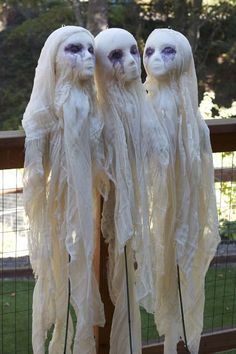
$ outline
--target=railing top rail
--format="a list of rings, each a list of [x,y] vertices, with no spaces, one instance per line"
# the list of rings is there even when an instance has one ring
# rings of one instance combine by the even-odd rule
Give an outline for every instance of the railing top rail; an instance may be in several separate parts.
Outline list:
[[[236,151],[236,118],[231,118],[229,119],[216,119],[206,120],[206,122],[208,126],[210,131],[211,143],[213,152],[221,152]]]
[[[6,139],[19,138],[25,138],[25,132],[22,130],[17,130],[19,131],[13,130],[9,131],[0,131],[0,140]]]
[[[24,164],[24,147],[25,135],[24,131],[0,131],[0,169],[18,168],[22,168]],[[217,152],[236,151],[236,118],[232,118],[228,119],[216,119],[206,120],[208,127],[209,127],[212,147],[213,152]]]
[[[218,133],[218,134],[225,133],[236,133],[236,118],[231,118],[229,119],[213,119],[205,120],[209,128],[211,133],[215,134]]]
[[[1,131],[0,134],[0,169],[21,168],[23,167],[24,163],[24,149],[25,135],[24,131]]]

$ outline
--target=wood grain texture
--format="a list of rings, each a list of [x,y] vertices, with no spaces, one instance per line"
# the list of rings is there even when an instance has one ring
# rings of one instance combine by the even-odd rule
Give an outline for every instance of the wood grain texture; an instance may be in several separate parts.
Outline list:
[[[199,354],[211,354],[227,350],[236,349],[236,329],[228,329],[230,330],[218,331],[210,334],[206,334],[202,335],[200,345]],[[145,346],[143,347],[142,354],[163,354],[164,346],[163,348],[163,343],[159,343],[161,344]],[[179,342],[177,349],[177,354],[186,354],[186,351],[184,347],[183,342]]]
[[[24,145],[25,135],[23,131],[2,131],[0,134],[0,169],[19,168],[23,167],[24,161]],[[236,118],[229,119],[217,119],[205,120],[209,128],[210,132],[211,143],[213,152],[217,152],[236,151]]]
[[[6,131],[8,132],[2,131],[4,132],[0,132],[0,169],[22,168],[24,164],[24,149],[25,135],[23,131]]]

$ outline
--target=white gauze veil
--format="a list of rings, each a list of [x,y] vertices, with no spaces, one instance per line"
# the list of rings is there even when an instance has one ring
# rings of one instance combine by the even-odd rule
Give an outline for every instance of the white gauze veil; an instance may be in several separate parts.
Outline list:
[[[189,349],[192,354],[197,354],[203,323],[204,295],[204,284],[206,271],[219,243],[218,225],[214,186],[214,174],[211,149],[208,129],[198,110],[198,101],[197,82],[191,48],[187,39],[179,32],[168,29],[157,29],[152,32],[148,38],[145,47],[146,58],[144,57],[145,66],[147,71],[147,79],[145,84],[149,97],[158,116],[166,127],[167,135],[171,145],[174,164],[175,193],[176,209],[173,234],[170,240],[174,246],[171,253],[164,256],[169,258],[168,267],[165,271],[166,282],[162,289],[158,289],[164,300],[162,304],[163,312],[159,311],[161,318],[155,320],[161,327],[161,334],[165,334],[165,353],[176,353],[176,344],[180,336],[183,338],[182,321],[179,306],[176,265],[179,265],[185,320]],[[160,55],[155,64],[153,59],[154,66],[159,70],[162,61],[164,66],[172,65],[164,81],[162,77],[158,80],[148,67],[148,61],[154,53],[153,49],[160,51]],[[174,294],[170,300],[168,293]],[[164,247],[169,248],[166,243]]]
[[[54,324],[53,336],[49,346],[49,353],[63,352],[64,348],[68,297],[68,278],[71,283],[71,299],[77,318],[77,324],[74,340],[74,352],[84,354],[95,353],[95,347],[93,331],[93,325],[104,325],[103,308],[93,272],[94,236],[94,213],[92,179],[93,156],[102,126],[97,116],[96,107],[96,98],[92,78],[78,85],[78,74],[75,67],[71,70],[65,65],[63,70],[57,70],[58,50],[62,43],[72,36],[86,33],[93,43],[93,36],[85,28],[74,26],[66,26],[55,31],[48,37],[41,52],[36,71],[32,93],[23,118],[22,124],[26,132],[24,183],[24,203],[30,226],[29,245],[30,257],[36,280],[33,298],[33,324],[32,333],[34,354],[45,354],[45,341],[48,329]],[[69,326],[67,346],[67,353],[71,352],[73,329],[71,318],[69,318]],[[69,255],[71,260],[69,264]]]
[[[140,76],[140,60],[136,41],[130,33],[122,29],[112,28],[101,32],[95,39],[96,58],[97,62],[95,76],[100,110],[104,121],[103,137],[104,141],[105,163],[104,168],[111,181],[111,187],[108,199],[104,201],[102,225],[102,233],[109,245],[108,278],[110,295],[115,307],[113,319],[110,346],[110,353],[115,354],[121,353],[126,354],[130,353],[128,320],[127,291],[124,248],[126,246],[128,264],[129,290],[131,321],[132,342],[134,353],[141,353],[141,337],[140,318],[138,302],[150,303],[152,297],[153,285],[150,258],[150,251],[148,208],[148,200],[145,177],[144,157],[146,149],[143,139],[143,120],[149,111],[144,109],[145,93],[142,87]],[[138,265],[134,271],[134,263]]]

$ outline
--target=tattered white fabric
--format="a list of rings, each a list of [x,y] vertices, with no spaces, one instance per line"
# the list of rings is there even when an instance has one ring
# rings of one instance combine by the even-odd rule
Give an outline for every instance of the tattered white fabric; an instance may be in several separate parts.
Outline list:
[[[26,212],[29,218],[30,228],[29,246],[31,263],[37,280],[33,298],[33,323],[32,334],[34,354],[44,354],[47,331],[54,323],[53,335],[49,347],[49,354],[64,353],[68,295],[68,278],[71,283],[71,299],[77,318],[77,326],[75,330],[73,352],[77,354],[95,354],[95,347],[93,325],[104,325],[103,308],[93,270],[94,238],[94,216],[92,178],[93,153],[95,153],[102,126],[97,116],[93,77],[95,63],[94,50],[94,38],[86,29],[75,26],[67,26],[54,31],[48,38],[41,52],[36,71],[32,93],[22,121],[26,136],[26,147],[24,181],[24,200]],[[66,353],[70,353],[73,335],[72,321],[70,317]]]
[[[214,186],[214,175],[211,149],[208,129],[198,110],[198,101],[197,82],[191,48],[189,42],[181,33],[167,29],[157,29],[152,32],[146,42],[144,54],[144,65],[147,72],[147,79],[145,85],[150,100],[156,113],[156,118],[165,127],[171,153],[170,160],[173,165],[169,179],[174,196],[168,196],[168,205],[166,237],[160,239],[158,235],[154,239],[155,247],[163,249],[164,257],[164,274],[156,274],[156,289],[155,320],[160,334],[165,334],[165,354],[176,353],[176,345],[180,337],[184,338],[178,296],[177,273],[177,264],[179,265],[187,338],[191,354],[197,354],[203,322],[204,294],[204,283],[206,271],[219,243],[218,226]]]
[[[105,170],[111,181],[111,188],[107,199],[104,204],[102,226],[103,235],[109,244],[108,278],[110,295],[115,307],[112,326],[110,349],[111,354],[130,354],[128,318],[127,292],[127,279],[126,275],[124,247],[126,247],[128,262],[128,280],[131,320],[131,331],[133,354],[141,353],[141,341],[140,316],[138,302],[148,303],[152,297],[153,285],[150,258],[150,248],[148,210],[144,163],[145,149],[143,138],[143,119],[150,111],[145,109],[145,92],[142,86],[140,76],[140,58],[136,41],[130,33],[122,29],[113,28],[102,31],[95,39],[96,63],[95,79],[98,91],[99,106],[104,120],[104,130],[103,134],[105,155]],[[137,269],[133,269],[136,261]]]

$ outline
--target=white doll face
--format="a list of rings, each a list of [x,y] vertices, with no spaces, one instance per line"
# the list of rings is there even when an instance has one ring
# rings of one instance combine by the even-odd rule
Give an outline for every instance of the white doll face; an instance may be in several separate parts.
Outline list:
[[[82,80],[86,80],[90,78],[94,75],[95,64],[94,45],[92,38],[85,32],[83,32],[78,34],[74,34],[65,41],[62,44],[59,48],[57,58],[57,62],[60,67],[65,66],[69,69],[76,71],[79,79]]]
[[[169,78],[171,74],[175,73],[179,67],[180,59],[180,54],[177,50],[176,42],[171,34],[166,31],[157,30],[152,33],[149,37],[146,43],[144,53],[144,65],[148,74],[153,77],[160,80],[165,80]]]
[[[110,79],[114,78],[118,81],[129,82],[134,80],[140,77],[141,70],[140,67],[140,55],[138,49],[137,44],[133,36],[128,32],[122,29],[115,28],[111,28],[100,33],[95,39],[96,56],[99,67],[102,72],[106,76]]]

